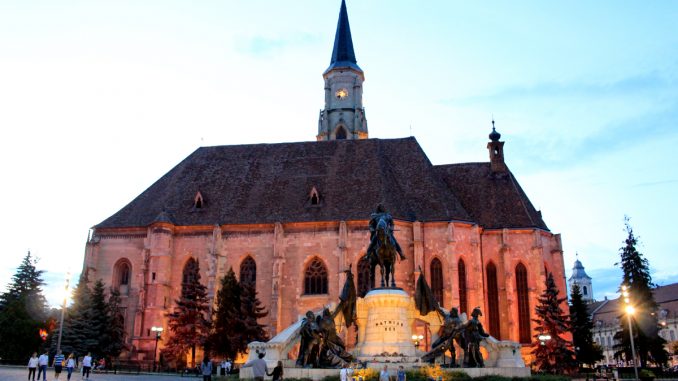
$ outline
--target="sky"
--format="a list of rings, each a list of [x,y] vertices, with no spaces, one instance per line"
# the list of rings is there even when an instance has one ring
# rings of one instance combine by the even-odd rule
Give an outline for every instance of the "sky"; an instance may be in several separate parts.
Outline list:
[[[616,264],[625,235],[624,216],[628,215],[657,284],[678,282],[674,221],[678,211],[678,156],[674,151],[678,145],[678,2],[608,1],[461,1],[347,0],[347,4],[357,62],[365,72],[364,95],[370,138],[416,137],[433,164],[489,161],[486,147],[493,117],[505,143],[505,160],[553,233],[561,233],[568,277],[577,253],[593,280],[594,298],[614,297],[622,275]],[[199,146],[307,141],[316,139],[318,113],[324,102],[322,73],[329,64],[340,0],[98,1],[0,0],[0,199],[5,200],[0,216],[1,245],[0,288],[4,287],[28,250],[40,259],[38,267],[45,270],[45,291],[51,305],[58,305],[67,273],[74,281],[81,270],[88,230],[124,206]]]

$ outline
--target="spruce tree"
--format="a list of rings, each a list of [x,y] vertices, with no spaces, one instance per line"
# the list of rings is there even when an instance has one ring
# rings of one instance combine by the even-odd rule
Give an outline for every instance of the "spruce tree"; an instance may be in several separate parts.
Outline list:
[[[213,354],[233,358],[237,356],[240,347],[236,342],[240,333],[237,323],[240,317],[240,301],[241,289],[232,267],[228,271],[220,281],[220,288],[217,294],[216,306],[212,316],[212,328],[209,340],[211,350]]]
[[[168,314],[168,325],[172,336],[167,342],[163,352],[168,359],[180,360],[190,349],[191,355],[191,367],[195,366],[196,349],[204,345],[209,334],[210,324],[206,317],[209,307],[209,303],[207,299],[206,287],[200,283],[199,265],[196,260],[193,264],[189,263],[185,268],[181,294],[172,313]]]
[[[109,294],[107,310],[109,314],[108,319],[108,328],[107,341],[104,341],[101,345],[104,355],[114,358],[119,356],[122,351],[125,347],[124,317],[122,313],[120,294],[118,290],[114,288],[111,288]]]
[[[559,291],[555,284],[552,273],[549,273],[546,282],[546,289],[539,299],[536,308],[537,319],[532,320],[537,324],[535,328],[537,333],[534,337],[532,353],[535,357],[533,365],[540,371],[559,374],[570,373],[576,370],[576,365],[572,348],[572,343],[563,337],[569,329],[568,318],[561,309],[561,304],[567,299],[558,297]],[[551,338],[542,342],[538,337],[542,335],[547,335]]]
[[[583,300],[579,286],[574,284],[571,294],[569,310],[570,316],[570,331],[572,334],[574,347],[575,351],[576,359],[579,364],[586,364],[592,367],[598,361],[603,359],[602,350],[593,340],[593,323],[586,304]]]
[[[77,285],[73,292],[72,305],[66,309],[62,334],[61,348],[64,354],[74,353],[79,357],[91,351],[94,355],[101,355],[96,352],[98,342],[97,331],[91,323],[94,319],[94,313],[91,306],[92,294],[88,286],[86,278],[81,276]],[[58,322],[52,335],[51,352],[55,354],[57,345],[59,328]]]
[[[259,323],[258,319],[265,317],[268,313],[262,305],[258,297],[253,283],[241,283],[240,308],[240,319],[239,326],[241,327],[240,331],[239,340],[235,341],[239,343],[239,351],[244,353],[249,343],[253,341],[268,341],[268,334],[265,329],[265,326]]]
[[[104,344],[110,341],[108,328],[109,322],[109,312],[105,292],[105,287],[102,280],[97,280],[92,287],[90,302],[90,311],[91,315],[90,319],[90,327],[95,333],[94,337],[97,341],[91,349],[91,352],[99,356],[105,356]]]
[[[10,361],[23,360],[33,352],[38,350],[43,343],[39,333],[40,329],[46,328],[47,313],[46,300],[42,292],[43,281],[42,277],[43,271],[36,269],[37,260],[28,252],[21,263],[8,286],[8,290],[0,295],[0,357]]]
[[[629,304],[634,307],[635,312],[631,317],[631,324],[633,325],[634,343],[641,367],[647,366],[648,360],[660,365],[667,363],[668,354],[664,348],[666,341],[658,335],[659,327],[657,316],[658,307],[651,289],[656,287],[652,282],[648,260],[637,250],[638,240],[635,236],[628,217],[625,217],[625,228],[627,236],[620,250],[621,261],[619,263],[623,272],[622,285],[627,287],[629,294]],[[628,317],[625,312],[619,319],[621,330],[614,335],[617,342],[615,356],[619,358],[623,355],[628,360],[632,359],[632,353],[628,325]]]

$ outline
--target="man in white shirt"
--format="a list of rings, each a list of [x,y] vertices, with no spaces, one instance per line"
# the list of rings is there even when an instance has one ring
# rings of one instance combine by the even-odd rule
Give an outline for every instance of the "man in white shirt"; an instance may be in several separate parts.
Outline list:
[[[82,371],[83,373],[82,374],[84,379],[89,380],[90,370],[91,372],[92,360],[91,353],[87,353],[87,355],[83,358],[82,363],[82,367],[83,367]]]
[[[340,381],[349,381],[353,373],[353,369],[347,364],[343,366],[342,367],[340,371]]]
[[[39,368],[38,373],[38,380],[40,379],[40,375],[42,372],[43,381],[46,381],[46,372],[49,361],[48,352],[44,352],[38,359],[38,364]]]

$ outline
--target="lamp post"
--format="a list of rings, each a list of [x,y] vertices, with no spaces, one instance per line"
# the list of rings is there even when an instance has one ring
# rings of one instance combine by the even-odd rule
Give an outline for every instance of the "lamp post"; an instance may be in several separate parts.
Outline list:
[[[69,271],[67,274],[65,286],[64,291],[64,297],[61,310],[59,327],[57,345],[57,353],[60,353],[61,347],[63,328],[64,316],[68,298],[69,291],[70,273]]]
[[[629,289],[626,285],[622,285],[622,294],[626,305],[625,309],[627,316],[631,346],[632,351],[632,355],[634,370],[635,380],[638,381],[639,379],[637,366],[636,355],[631,317],[635,313],[635,309],[630,303],[629,293]]]
[[[419,335],[413,334],[411,338],[413,342],[414,346],[418,348],[420,346],[420,342],[422,341],[424,337],[423,335]]]
[[[156,362],[157,350],[158,342],[160,338],[163,331],[163,327],[159,327],[153,326],[151,329],[152,332],[155,332],[155,341],[154,354],[153,367],[153,371],[156,371]]]
[[[552,337],[548,333],[546,334],[540,334],[538,337],[539,340],[541,345],[543,346],[547,344],[545,343],[550,340],[551,340]]]

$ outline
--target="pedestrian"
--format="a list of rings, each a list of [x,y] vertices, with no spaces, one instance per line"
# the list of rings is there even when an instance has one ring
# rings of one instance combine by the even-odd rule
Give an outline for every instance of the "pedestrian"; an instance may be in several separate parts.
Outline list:
[[[340,372],[340,381],[349,381],[353,373],[353,369],[348,365],[350,364],[344,364],[341,369]]]
[[[28,374],[28,380],[31,381],[35,381],[35,379],[36,369],[38,365],[38,361],[37,352],[34,352],[31,358],[29,359],[28,366],[29,373]]]
[[[46,372],[48,364],[49,359],[47,351],[46,351],[39,357],[38,362],[38,368],[39,366],[37,379],[39,380],[40,378],[41,373],[42,375],[42,381],[46,381]]]
[[[383,369],[380,372],[379,377],[379,381],[389,381],[389,374],[387,369],[387,365],[384,365]]]
[[[264,377],[267,373],[267,368],[266,361],[262,359],[265,355],[265,353],[258,353],[258,358],[250,361],[243,365],[242,368],[251,367],[253,372],[254,381],[263,381]]]
[[[226,365],[226,373],[227,375],[230,374],[232,367],[232,363],[230,359],[229,358],[226,362],[225,367]]]
[[[82,375],[84,379],[89,380],[90,373],[92,364],[92,360],[91,353],[88,352],[86,356],[83,358],[82,363]]]
[[[397,372],[397,381],[406,381],[406,374],[403,366],[401,364]]]
[[[205,356],[200,366],[201,373],[203,377],[203,381],[211,381],[212,368],[212,364],[208,357],[209,356]]]
[[[274,368],[271,374],[266,373],[268,376],[272,376],[272,381],[282,381],[283,379],[283,366],[282,361],[278,361],[277,365]]]
[[[66,361],[67,379],[68,380],[70,380],[73,371],[76,366],[76,362],[75,357],[73,353],[71,353],[68,357]]]
[[[58,380],[61,373],[64,365],[65,365],[65,358],[60,349],[55,356],[53,362],[55,380]]]

